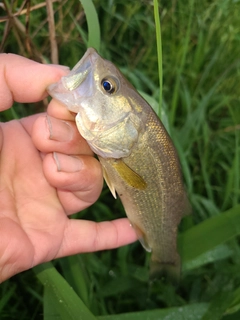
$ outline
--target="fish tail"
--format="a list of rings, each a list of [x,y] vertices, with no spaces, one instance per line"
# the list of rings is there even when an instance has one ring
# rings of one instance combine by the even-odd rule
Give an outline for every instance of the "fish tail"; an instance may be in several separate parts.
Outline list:
[[[167,261],[161,260],[157,258],[152,255],[151,261],[150,264],[150,280],[154,281],[155,280],[157,279],[168,280],[172,283],[176,285],[179,283],[181,270],[181,264],[179,255],[176,253],[175,257],[171,261]]]

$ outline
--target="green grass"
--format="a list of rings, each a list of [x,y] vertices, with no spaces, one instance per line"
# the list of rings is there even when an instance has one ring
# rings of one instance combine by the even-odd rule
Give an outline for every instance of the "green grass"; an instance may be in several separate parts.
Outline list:
[[[178,287],[159,281],[148,283],[148,267],[149,255],[136,243],[119,249],[64,258],[23,273],[12,278],[0,285],[0,319],[42,319],[42,313],[45,319],[107,319],[111,320],[172,319],[217,319],[232,320],[240,318],[240,248],[239,244],[240,224],[240,110],[239,106],[240,92],[240,26],[239,22],[240,2],[229,0],[196,1],[192,0],[164,1],[159,2],[162,39],[155,30],[153,1],[93,1],[94,6],[88,1],[69,0],[54,3],[56,40],[58,44],[59,63],[73,67],[86,50],[87,45],[96,46],[104,57],[114,62],[154,107],[158,111],[158,100],[162,98],[160,116],[170,133],[178,150],[188,193],[193,209],[193,215],[185,219],[181,225],[179,236],[179,249],[183,262],[182,278]],[[19,25],[25,28],[26,14],[17,17],[19,24],[13,23],[8,30],[5,22],[0,22],[1,46],[3,52],[14,52],[42,62],[51,62],[50,39],[45,6],[31,12],[29,28],[23,33]],[[109,189],[105,188],[97,203],[76,216],[99,221],[117,218],[125,215],[120,203],[112,198]],[[18,104],[11,110],[0,114],[1,122],[42,111],[45,103],[34,105]],[[160,47],[157,48],[156,33],[162,44],[162,61],[158,61]],[[5,1],[13,13],[20,7],[20,0],[11,7],[10,1]],[[31,43],[31,51],[27,49],[26,42]],[[1,8],[1,17],[8,14]],[[31,1],[32,7],[39,2]]]

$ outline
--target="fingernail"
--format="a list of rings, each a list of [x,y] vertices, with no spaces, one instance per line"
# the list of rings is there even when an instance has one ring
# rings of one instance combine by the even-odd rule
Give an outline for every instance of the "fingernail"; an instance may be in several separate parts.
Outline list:
[[[69,123],[66,121],[54,118],[47,115],[46,118],[46,123],[49,133],[49,139],[61,142],[67,142],[72,140],[73,136],[73,130]]]
[[[53,157],[57,167],[57,170],[60,172],[64,172],[71,173],[80,171],[83,165],[82,161],[78,158],[76,157],[63,154],[54,152],[53,155]]]

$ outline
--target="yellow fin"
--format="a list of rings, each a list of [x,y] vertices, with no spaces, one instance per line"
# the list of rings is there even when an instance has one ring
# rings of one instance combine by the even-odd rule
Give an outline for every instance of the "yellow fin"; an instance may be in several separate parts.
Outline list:
[[[126,165],[122,159],[118,160],[115,160],[112,165],[116,169],[118,173],[128,185],[132,187],[140,190],[144,190],[145,189],[147,185],[143,178],[135,172],[127,165]]]
[[[130,221],[131,224],[135,231],[137,235],[138,239],[143,247],[147,252],[151,252],[152,250],[148,244],[147,241],[146,237],[143,231],[135,224]]]
[[[115,187],[114,186],[109,178],[107,173],[104,167],[102,165],[103,171],[103,176],[108,187],[112,194],[115,199],[117,198],[116,193]]]

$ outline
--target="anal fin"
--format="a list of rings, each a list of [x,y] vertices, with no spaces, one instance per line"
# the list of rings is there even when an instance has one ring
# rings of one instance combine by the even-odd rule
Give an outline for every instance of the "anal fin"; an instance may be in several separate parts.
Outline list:
[[[147,252],[151,252],[152,250],[149,245],[147,241],[145,233],[135,224],[130,221],[131,224],[135,231],[137,235],[138,239],[143,247]]]

